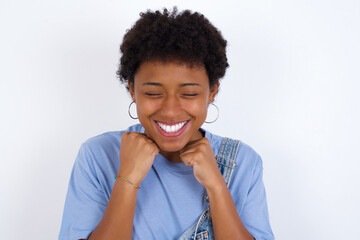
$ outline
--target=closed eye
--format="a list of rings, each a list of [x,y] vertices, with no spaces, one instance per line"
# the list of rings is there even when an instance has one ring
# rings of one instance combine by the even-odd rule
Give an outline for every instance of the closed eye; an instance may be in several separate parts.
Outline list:
[[[192,94],[183,94],[183,96],[189,96],[190,97],[199,95],[196,93]]]
[[[159,93],[145,93],[145,95],[153,96],[160,95]]]

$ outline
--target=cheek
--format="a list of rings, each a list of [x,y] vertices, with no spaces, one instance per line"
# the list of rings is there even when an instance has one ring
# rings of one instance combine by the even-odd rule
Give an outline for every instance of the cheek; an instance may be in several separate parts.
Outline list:
[[[159,110],[161,106],[158,102],[159,101],[153,101],[143,100],[145,101],[139,100],[137,106],[137,111],[139,118],[142,117],[146,117],[153,114]]]
[[[188,102],[183,105],[183,108],[187,111],[193,115],[199,116],[206,115],[207,111],[207,101],[205,100],[199,100],[201,101],[192,102]]]

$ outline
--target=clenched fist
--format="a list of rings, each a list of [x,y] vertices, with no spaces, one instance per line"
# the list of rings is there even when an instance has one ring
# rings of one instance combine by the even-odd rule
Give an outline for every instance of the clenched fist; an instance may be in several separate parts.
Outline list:
[[[120,167],[118,173],[118,175],[126,178],[133,183],[140,186],[141,181],[145,178],[153,163],[155,156],[159,153],[159,149],[157,145],[150,139],[144,134],[135,132],[124,132],[121,139],[120,156]]]
[[[217,164],[210,142],[207,138],[201,138],[201,139],[188,143],[180,152],[180,157],[183,162],[189,167],[193,167],[193,171],[194,175],[199,183],[203,185],[207,189],[212,187],[216,187],[218,184],[223,182],[224,180],[220,171]]]

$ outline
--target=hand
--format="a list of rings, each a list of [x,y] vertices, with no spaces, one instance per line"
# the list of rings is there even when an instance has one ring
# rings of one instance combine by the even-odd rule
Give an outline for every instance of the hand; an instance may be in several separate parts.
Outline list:
[[[141,181],[145,178],[153,163],[155,156],[159,153],[159,149],[157,145],[150,139],[144,134],[135,132],[125,132],[122,136],[121,140],[120,153],[120,167],[118,173],[119,176],[123,176],[136,185],[140,185]]]
[[[194,175],[199,183],[203,185],[206,189],[217,186],[224,183],[224,180],[220,171],[217,164],[212,148],[208,139],[206,138],[201,138],[201,139],[191,142],[187,145],[180,152],[180,157],[183,162],[189,167],[193,167],[193,171]]]

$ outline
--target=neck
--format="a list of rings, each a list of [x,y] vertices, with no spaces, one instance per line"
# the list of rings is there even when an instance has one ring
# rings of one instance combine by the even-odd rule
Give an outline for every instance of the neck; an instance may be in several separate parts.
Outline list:
[[[162,155],[168,160],[172,162],[178,163],[182,162],[181,158],[180,157],[180,153],[179,151],[175,152],[166,152],[161,150],[160,153]]]

